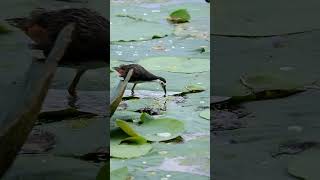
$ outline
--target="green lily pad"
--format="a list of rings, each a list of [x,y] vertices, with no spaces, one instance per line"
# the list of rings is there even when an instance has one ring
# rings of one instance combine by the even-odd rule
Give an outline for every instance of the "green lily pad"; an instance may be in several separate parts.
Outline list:
[[[128,168],[126,167],[121,167],[123,168],[116,169],[112,171],[111,171],[110,175],[110,179],[113,180],[127,180],[129,172],[128,173]]]
[[[213,34],[216,34],[230,36],[268,36],[285,34],[289,34],[297,32],[301,32],[320,28],[320,23],[317,21],[311,21],[309,20],[320,14],[317,8],[319,5],[319,1],[313,1],[309,3],[305,3],[301,1],[294,2],[287,0],[279,2],[280,1],[263,1],[247,0],[241,1],[225,0],[223,1],[215,1],[212,11],[215,22],[215,28],[213,28]]]
[[[199,115],[201,115],[199,116],[205,119],[210,120],[210,109],[206,109],[202,111],[201,111]]]
[[[291,160],[288,165],[288,170],[289,174],[293,175],[293,176],[301,178],[307,180],[316,180],[320,179],[320,174],[318,166],[320,161],[320,149],[316,148],[314,148],[309,150],[302,153],[296,157]]]
[[[7,27],[0,24],[0,34],[5,34],[10,32],[12,31],[7,28]]]
[[[189,86],[185,86],[181,93],[174,94],[174,96],[185,96],[186,94],[197,93],[205,91],[206,89],[205,87],[198,85],[187,85]]]
[[[143,144],[147,143],[147,140],[142,137],[138,136],[133,136],[135,137],[129,137],[121,141],[121,143],[126,143],[126,142],[138,144]]]
[[[173,30],[171,26],[167,26],[158,22],[152,22],[135,18],[127,18],[129,17],[123,15],[121,16],[112,17],[111,22],[112,20],[111,29],[111,41],[138,41],[147,40],[164,37],[168,35],[172,34]]]
[[[300,86],[295,82],[286,80],[288,79],[286,78],[276,74],[260,73],[258,74],[256,74],[243,77],[243,79],[247,84],[248,85],[254,89],[258,90],[275,89],[290,89],[297,88]]]
[[[121,120],[117,120],[116,123],[121,129],[129,135],[132,136],[140,136],[144,138],[149,141],[164,141],[168,140],[173,139],[181,135],[181,134],[184,130],[184,126],[183,122],[180,121],[175,119],[167,118],[163,118],[159,119],[154,119],[152,120],[146,119],[142,124],[138,125],[134,123],[126,122]]]
[[[174,23],[182,23],[189,22],[191,18],[191,17],[187,10],[185,9],[180,9],[178,10],[177,10],[171,13],[169,17],[168,16],[168,20]]]
[[[152,149],[152,145],[147,143],[141,144],[132,143],[133,141],[129,144],[120,143],[122,142],[128,138],[131,136],[129,136],[119,129],[117,129],[112,131],[111,132],[110,138],[111,136],[110,143],[110,154],[112,157],[123,158],[132,158],[142,156],[146,154]]]
[[[147,69],[153,71],[165,71],[179,73],[194,73],[205,72],[210,70],[210,63],[209,59],[198,59],[182,57],[151,57],[153,58],[148,58],[140,60],[139,63],[141,65]]]
[[[205,91],[206,89],[203,87],[199,85],[189,85],[185,87],[183,91],[184,92],[192,92],[192,93]]]

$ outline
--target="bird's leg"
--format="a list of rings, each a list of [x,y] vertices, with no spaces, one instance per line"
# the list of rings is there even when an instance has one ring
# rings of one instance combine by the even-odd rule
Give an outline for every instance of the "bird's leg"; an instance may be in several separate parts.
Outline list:
[[[69,94],[74,97],[76,97],[76,87],[79,82],[79,81],[81,77],[85,72],[87,70],[80,69],[82,70],[77,70],[76,76],[74,78],[68,89]]]
[[[31,49],[36,50],[43,50],[43,46],[39,45],[40,44],[31,43],[29,45],[28,43],[28,47]]]
[[[131,95],[134,96],[134,89],[137,84],[138,83],[134,83],[134,84],[131,90]]]

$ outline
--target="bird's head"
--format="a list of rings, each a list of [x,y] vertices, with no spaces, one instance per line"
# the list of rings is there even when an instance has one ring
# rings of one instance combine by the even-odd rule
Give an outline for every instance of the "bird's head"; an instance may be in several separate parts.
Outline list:
[[[27,31],[27,29],[29,26],[29,19],[27,18],[12,18],[10,19],[5,19],[6,22],[10,25],[20,29],[23,31]]]
[[[126,65],[123,64],[118,67],[113,67],[114,70],[118,72],[120,77],[126,77],[127,74],[129,70]]]
[[[167,91],[166,90],[166,82],[165,78],[161,77],[158,77],[158,81],[160,84],[165,94],[164,96],[166,96]]]
[[[5,19],[6,22],[10,25],[20,29],[25,32],[27,31],[29,27],[30,27],[34,24],[34,20],[40,15],[45,12],[46,12],[46,10],[42,8],[37,8],[30,12],[30,17],[26,17],[14,18]]]

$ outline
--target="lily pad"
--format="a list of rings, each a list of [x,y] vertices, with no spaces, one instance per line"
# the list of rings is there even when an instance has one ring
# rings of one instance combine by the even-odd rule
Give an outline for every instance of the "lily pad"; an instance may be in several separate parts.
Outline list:
[[[193,93],[197,93],[202,92],[206,90],[204,87],[197,85],[189,85],[185,87],[184,88],[181,93],[176,94],[173,96],[183,96],[187,94]]]
[[[126,167],[121,167],[123,168],[116,169],[112,171],[111,171],[110,175],[110,179],[113,180],[127,180],[128,178],[128,173],[129,175],[128,168]]]
[[[111,41],[138,41],[147,40],[164,37],[170,34],[172,34],[173,30],[170,26],[167,26],[158,22],[152,22],[136,18],[128,18],[128,16],[122,15],[123,16],[118,16],[110,18],[112,22],[111,27],[111,32],[110,38],[111,36]]]
[[[202,111],[201,111],[199,115],[201,115],[199,116],[205,119],[210,120],[210,109],[206,109]]]
[[[177,10],[171,13],[169,17],[168,16],[168,20],[174,23],[182,23],[189,22],[191,18],[191,17],[187,10],[185,9],[180,9],[178,10]]]
[[[181,135],[181,134],[184,130],[184,126],[183,122],[180,121],[175,119],[167,118],[161,118],[157,119],[152,119],[154,120],[145,119],[143,123],[139,125],[135,123],[126,122],[121,120],[117,120],[116,123],[121,129],[129,135],[132,136],[140,136],[144,138],[149,141],[164,141],[168,140],[173,139]]]
[[[308,150],[302,153],[296,157],[289,161],[288,168],[288,170],[289,174],[293,175],[293,176],[307,180],[317,180],[320,178],[320,174],[318,166],[320,161],[320,149],[316,148]]]
[[[111,136],[110,143],[110,154],[112,157],[123,158],[132,158],[142,156],[146,154],[152,149],[152,145],[147,143],[143,144],[134,144],[132,143],[128,144],[120,143],[124,140],[131,136],[129,136],[119,129],[118,129],[111,131],[111,133],[110,138]]]
[[[288,79],[279,75],[271,74],[265,74],[261,73],[261,74],[250,75],[242,78],[243,83],[245,83],[253,89],[256,90],[261,90],[280,89],[289,89],[298,88],[299,86],[297,83],[292,81],[288,81]]]
[[[133,136],[135,137],[129,137],[121,141],[121,143],[125,143],[128,142],[138,144],[143,144],[147,143],[146,139],[142,138],[144,137],[137,136]]]
[[[0,34],[5,34],[11,32],[8,28],[0,24]]]
[[[320,23],[317,21],[310,21],[313,17],[317,17],[319,13],[318,9],[319,3],[318,1],[311,1],[308,3],[304,3],[301,1],[293,2],[289,0],[280,1],[263,1],[247,0],[241,1],[225,0],[223,1],[215,1],[212,12],[215,19],[215,28],[213,28],[213,34],[232,36],[268,36],[285,34],[289,34],[297,32],[301,32],[320,28]]]
[[[181,57],[151,57],[153,58],[149,58],[143,59],[138,63],[147,69],[151,71],[165,71],[179,73],[194,73],[205,72],[210,70],[210,63],[209,59],[200,59]]]
[[[230,98],[231,100],[231,97],[221,96],[210,96],[210,102],[214,104],[222,103],[228,101]]]

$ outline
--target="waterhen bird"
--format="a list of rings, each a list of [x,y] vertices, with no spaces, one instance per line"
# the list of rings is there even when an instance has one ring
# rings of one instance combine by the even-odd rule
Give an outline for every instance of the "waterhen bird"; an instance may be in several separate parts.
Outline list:
[[[123,64],[118,67],[113,67],[113,69],[117,71],[119,74],[119,76],[125,78],[130,69],[133,69],[133,73],[129,81],[130,83],[134,83],[134,84],[131,90],[132,95],[134,95],[134,88],[135,88],[137,84],[141,83],[150,82],[159,82],[165,94],[163,95],[166,96],[166,81],[163,77],[157,76],[151,73],[145,69],[145,68],[138,64],[131,64],[123,65]]]
[[[41,50],[46,58],[50,52],[59,33],[64,27],[70,23],[75,23],[75,29],[72,35],[72,40],[59,64],[60,67],[70,67],[76,69],[76,74],[68,89],[69,94],[74,97],[76,96],[76,87],[79,82],[82,75],[89,69],[93,69],[108,66],[108,62],[109,56],[108,57],[109,37],[109,28],[110,24],[108,20],[96,12],[86,8],[72,8],[48,11],[42,8],[37,8],[31,12],[29,17],[6,19],[9,24],[20,29],[29,37],[33,40],[34,44],[31,44],[31,48]]]

